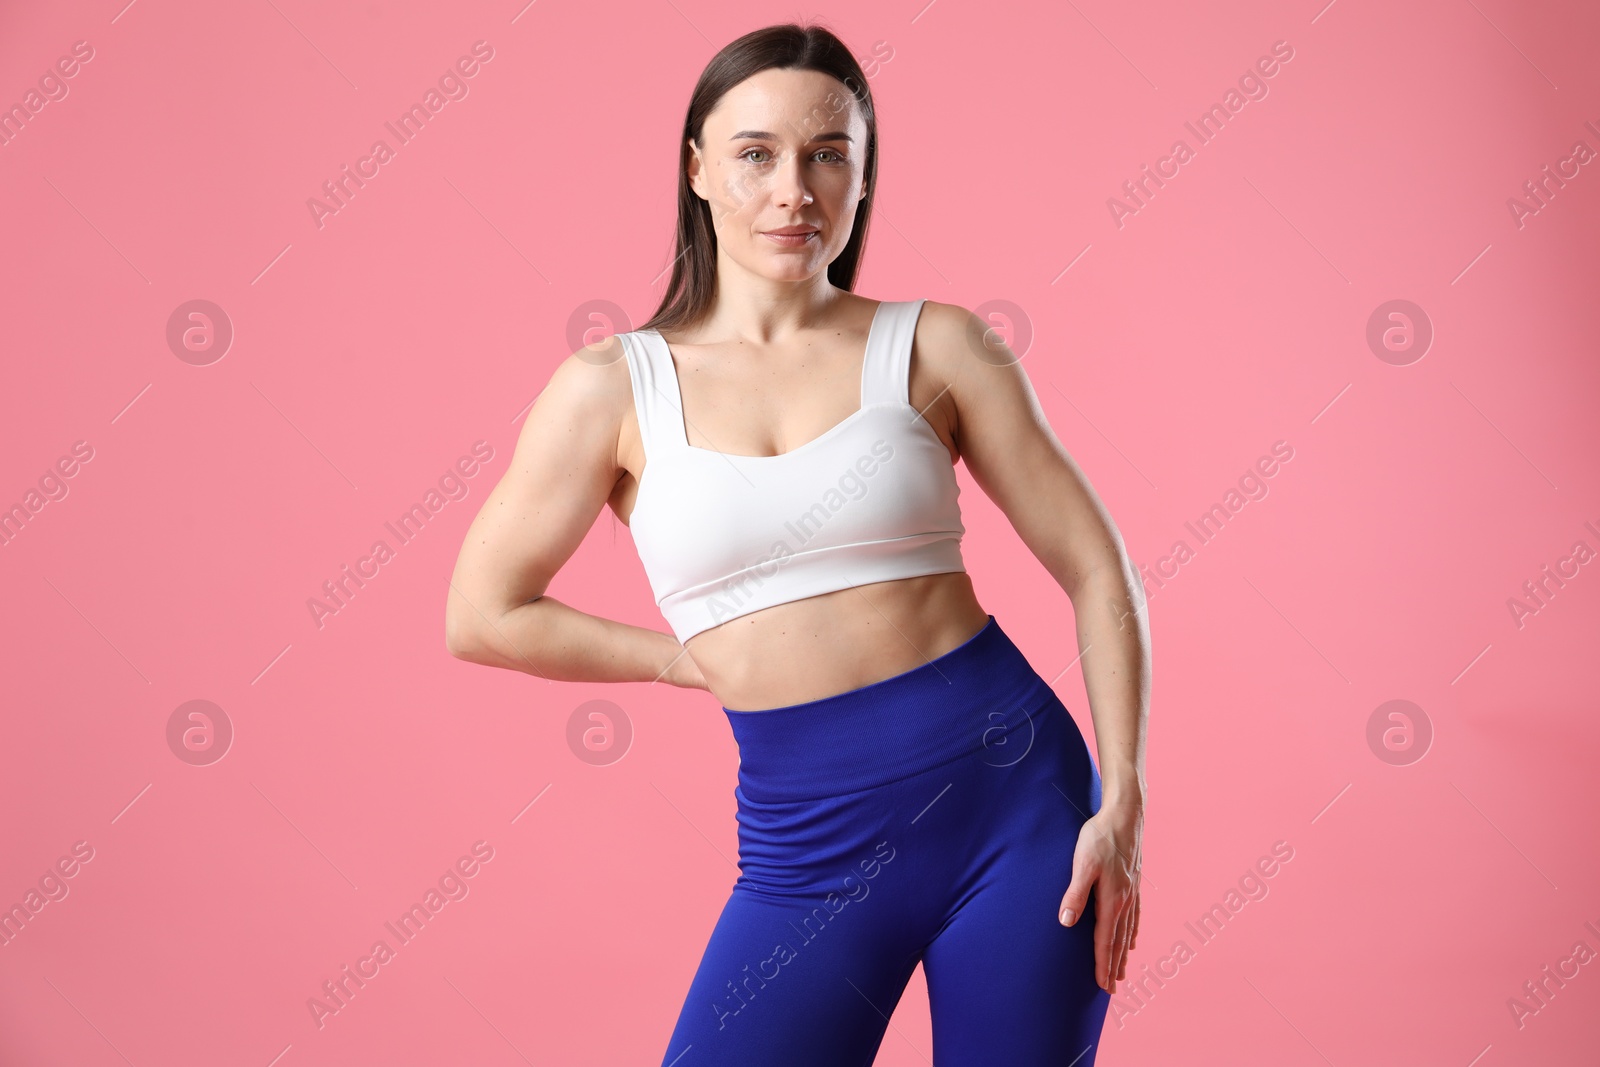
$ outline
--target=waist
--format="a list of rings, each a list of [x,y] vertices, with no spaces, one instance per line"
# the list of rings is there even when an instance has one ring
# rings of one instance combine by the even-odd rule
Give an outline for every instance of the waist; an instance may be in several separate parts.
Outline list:
[[[726,709],[756,711],[807,702],[853,689],[917,667],[976,633],[989,615],[979,601],[967,572],[941,573],[848,587],[764,609],[695,636],[686,645],[706,680],[709,691]]]
[[[739,787],[750,799],[779,800],[832,796],[881,786],[951,761],[994,750],[1018,729],[1027,730],[1030,716],[1055,695],[999,625],[992,614],[981,629],[957,647],[906,672],[837,695],[760,711],[740,711],[724,707],[740,751]]]

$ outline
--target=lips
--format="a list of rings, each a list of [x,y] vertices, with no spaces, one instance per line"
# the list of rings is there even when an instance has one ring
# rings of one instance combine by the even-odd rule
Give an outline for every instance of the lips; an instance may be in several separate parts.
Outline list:
[[[818,232],[818,228],[814,226],[805,226],[794,226],[765,232],[770,235],[775,236],[792,236]]]

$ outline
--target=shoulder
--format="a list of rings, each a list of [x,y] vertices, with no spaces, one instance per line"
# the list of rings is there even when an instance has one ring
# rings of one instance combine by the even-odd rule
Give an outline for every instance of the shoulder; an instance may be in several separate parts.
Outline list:
[[[614,435],[632,409],[632,387],[627,355],[619,335],[611,335],[603,340],[573,351],[557,363],[535,401],[526,424],[557,425],[580,434]]]
[[[925,300],[915,330],[914,347],[918,361],[946,381],[954,381],[975,359],[989,366],[1016,364],[1016,360],[992,324],[961,305]]]
[[[600,341],[573,351],[556,366],[550,377],[545,393],[553,393],[565,403],[588,408],[607,405],[620,398],[627,398],[631,393],[630,375],[627,352],[620,334],[613,334]]]
[[[931,301],[925,302],[915,335],[914,379],[934,383],[941,389],[940,402],[949,405],[956,443],[971,467],[976,461],[973,454],[981,452],[981,434],[1017,447],[1015,435],[1025,433],[1045,422],[1036,392],[1019,356],[1005,342],[1009,324],[991,321],[962,306]],[[1003,453],[1004,449],[990,449],[991,454]]]

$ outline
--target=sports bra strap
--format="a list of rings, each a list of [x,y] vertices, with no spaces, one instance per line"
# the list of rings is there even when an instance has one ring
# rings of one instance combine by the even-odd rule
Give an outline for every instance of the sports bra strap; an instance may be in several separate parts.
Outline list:
[[[916,325],[924,299],[911,301],[887,302],[882,306],[869,341],[862,383],[862,406],[883,403],[909,404],[909,381],[910,359]]]
[[[646,456],[657,455],[668,449],[687,447],[688,442],[669,349],[654,331],[631,331],[619,335],[628,362],[637,419]]]

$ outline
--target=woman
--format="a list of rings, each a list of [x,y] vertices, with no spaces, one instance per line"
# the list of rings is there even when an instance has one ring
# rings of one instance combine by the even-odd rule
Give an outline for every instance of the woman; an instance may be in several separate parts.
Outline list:
[[[845,46],[824,29],[786,25],[749,33],[714,57],[693,92],[682,139],[677,256],[665,300],[649,324],[575,353],[557,369],[529,415],[509,470],[469,530],[451,585],[447,647],[458,657],[562,680],[655,681],[711,691],[724,707],[739,746],[740,875],[708,942],[662,1064],[869,1065],[912,970],[923,963],[939,1065],[1092,1065],[1106,1009],[1137,936],[1149,661],[1142,592],[1110,517],[1049,428],[1021,366],[973,314],[951,304],[871,301],[853,293],[877,176],[876,118],[863,74]],[[979,602],[962,564],[954,462],[959,458],[1072,600],[1099,750],[1098,770],[1071,716]],[[628,524],[672,636],[594,617],[543,594],[606,502]]]

